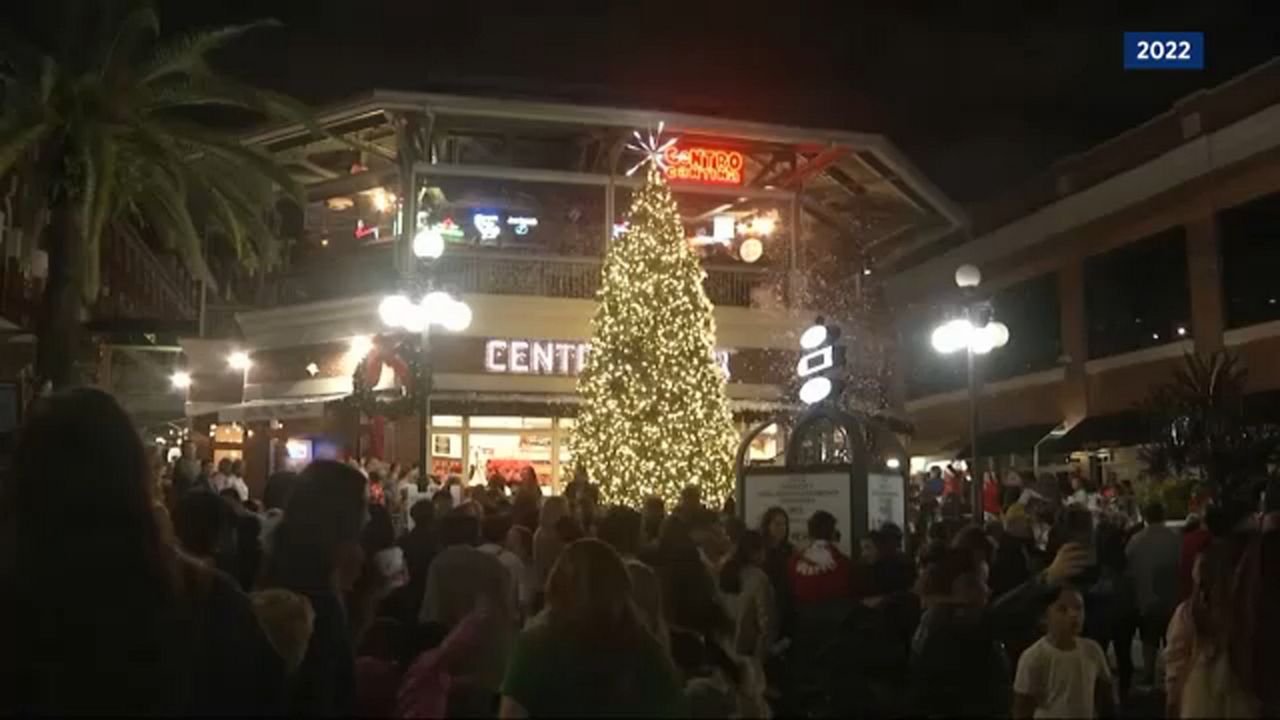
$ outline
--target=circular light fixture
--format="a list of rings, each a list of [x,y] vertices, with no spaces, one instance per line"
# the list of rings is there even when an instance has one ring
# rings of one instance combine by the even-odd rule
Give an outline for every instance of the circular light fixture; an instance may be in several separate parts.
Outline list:
[[[414,255],[419,258],[428,259],[437,259],[443,254],[445,247],[444,237],[440,229],[434,225],[420,229],[414,237],[412,247]]]
[[[1010,336],[1008,326],[1001,322],[997,321],[991,323],[987,326],[986,331],[991,338],[993,347],[998,348],[1003,347],[1008,343]]]
[[[741,260],[747,263],[754,263],[758,261],[763,253],[763,244],[759,239],[753,237],[743,241],[739,247],[739,256]]]
[[[803,349],[810,350],[817,348],[826,342],[828,338],[828,331],[825,325],[821,324],[815,324],[804,331],[800,338],[800,344]]]
[[[411,301],[403,295],[392,295],[383,299],[379,306],[379,315],[385,325],[396,327],[402,326],[413,310]]]
[[[186,389],[190,387],[192,383],[192,377],[188,372],[179,370],[173,373],[170,378],[173,388],[178,389]]]
[[[448,293],[441,291],[434,291],[425,295],[420,302],[421,311],[424,315],[427,322],[442,324],[450,312],[454,300]]]
[[[961,265],[956,271],[955,276],[956,285],[962,288],[975,287],[979,285],[982,278],[980,270],[974,265],[970,264]]]
[[[228,354],[228,364],[233,370],[244,371],[248,369],[252,363],[248,353],[238,350]]]
[[[472,319],[472,312],[469,306],[465,302],[455,300],[451,304],[442,321],[442,325],[448,330],[454,332],[459,332],[466,329],[470,326]]]
[[[984,355],[991,352],[995,348],[993,333],[988,329],[985,328],[971,333],[969,340],[969,347],[972,352],[979,355]]]
[[[411,308],[406,314],[400,326],[409,332],[420,333],[426,329],[429,321],[425,312],[420,308]]]
[[[833,382],[828,378],[820,376],[811,378],[804,383],[800,389],[799,396],[802,401],[807,404],[813,404],[821,401],[827,398],[831,393],[833,389]]]
[[[895,470],[899,469],[901,466],[901,461],[896,457],[891,457],[886,460],[885,464],[888,469]]]
[[[947,354],[963,349],[969,343],[970,337],[974,332],[972,327],[968,321],[963,319],[955,319],[936,327],[931,336],[931,343],[934,349],[940,353]]]

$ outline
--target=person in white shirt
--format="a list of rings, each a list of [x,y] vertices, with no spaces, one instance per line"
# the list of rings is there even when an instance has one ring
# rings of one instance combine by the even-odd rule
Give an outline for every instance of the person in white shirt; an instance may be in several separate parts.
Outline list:
[[[1014,684],[1013,718],[1096,718],[1103,714],[1111,716],[1117,704],[1106,654],[1094,640],[1080,637],[1084,618],[1083,598],[1079,590],[1069,585],[1060,587],[1045,613],[1046,635],[1024,651],[1018,661]]]
[[[243,478],[243,462],[238,459],[231,462],[230,472],[226,477],[225,484],[226,488],[230,488],[235,490],[240,499],[241,503],[247,502],[249,498],[249,491],[246,483]]]
[[[229,479],[232,473],[232,461],[225,457],[217,463],[217,471],[211,475],[209,479],[212,489],[215,494],[219,494],[230,486]]]

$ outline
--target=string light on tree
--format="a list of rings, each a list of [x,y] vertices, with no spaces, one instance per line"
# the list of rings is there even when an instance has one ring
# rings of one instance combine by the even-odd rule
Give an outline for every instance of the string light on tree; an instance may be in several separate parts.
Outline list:
[[[674,505],[684,485],[700,485],[704,499],[719,501],[733,489],[733,459],[737,438],[725,392],[725,377],[714,357],[715,327],[711,304],[703,289],[704,272],[686,240],[675,202],[661,172],[661,150],[668,146],[652,134],[637,148],[648,156],[632,170],[649,163],[645,185],[635,195],[627,217],[626,231],[608,247],[593,325],[592,349],[577,386],[583,402],[570,442],[575,463],[600,485],[605,501],[638,507],[647,496],[657,496]]]

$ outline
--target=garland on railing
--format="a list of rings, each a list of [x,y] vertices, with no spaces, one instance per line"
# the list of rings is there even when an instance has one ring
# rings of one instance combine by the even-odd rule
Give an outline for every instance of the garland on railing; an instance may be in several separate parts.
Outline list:
[[[379,336],[374,339],[373,347],[367,355],[356,364],[352,378],[353,392],[346,400],[367,416],[393,419],[412,414],[417,410],[419,367],[417,338],[398,336]],[[380,399],[375,390],[384,366],[391,367],[400,385],[398,396],[391,399]]]

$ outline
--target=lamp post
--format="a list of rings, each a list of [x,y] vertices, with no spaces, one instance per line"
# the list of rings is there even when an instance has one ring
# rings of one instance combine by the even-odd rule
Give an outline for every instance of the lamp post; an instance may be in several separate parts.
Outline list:
[[[981,281],[981,272],[974,265],[963,265],[956,271],[955,280],[965,297],[960,316],[938,326],[932,331],[931,342],[934,349],[941,354],[949,354],[962,350],[966,352],[968,389],[970,405],[971,463],[970,467],[972,508],[975,521],[982,519],[983,498],[982,478],[978,462],[979,407],[978,402],[981,388],[976,361],[978,357],[1007,344],[1009,337],[1008,327],[1003,323],[993,320],[993,309],[989,300],[976,297],[976,290]]]
[[[417,409],[419,416],[419,479],[424,481],[429,471],[429,451],[430,397],[432,378],[430,363],[430,331],[433,324],[452,332],[459,332],[469,327],[473,314],[467,304],[446,292],[432,289],[431,262],[441,256],[444,250],[444,239],[439,229],[428,226],[417,231],[412,240],[412,254],[426,265],[425,281],[426,293],[415,303],[407,294],[399,293],[384,297],[379,306],[379,315],[385,326],[419,334],[418,390]]]

